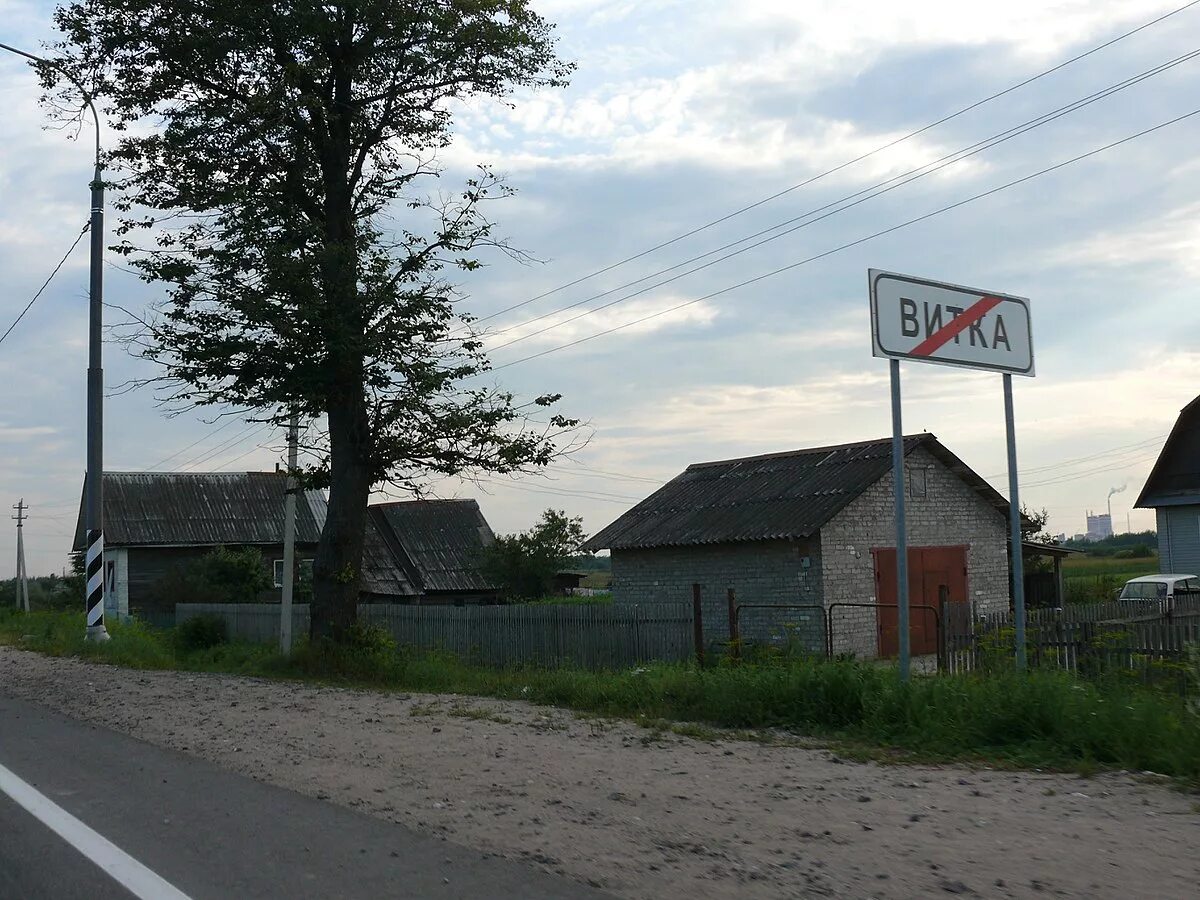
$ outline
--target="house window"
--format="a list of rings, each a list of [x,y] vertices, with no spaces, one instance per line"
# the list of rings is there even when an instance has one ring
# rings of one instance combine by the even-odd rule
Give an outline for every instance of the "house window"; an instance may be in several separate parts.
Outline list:
[[[909,497],[913,499],[924,499],[927,495],[927,469],[924,467],[908,467],[906,471],[906,477]]]
[[[284,562],[281,558],[274,560],[274,587],[281,588],[283,584]],[[301,576],[306,576],[311,578],[313,559],[299,559],[299,568]]]

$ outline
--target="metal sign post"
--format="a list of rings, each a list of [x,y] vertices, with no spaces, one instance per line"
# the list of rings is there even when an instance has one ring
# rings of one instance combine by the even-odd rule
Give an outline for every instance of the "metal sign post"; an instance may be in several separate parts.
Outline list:
[[[1025,298],[871,269],[869,273],[873,356],[890,359],[891,379],[899,621],[899,668],[902,679],[908,677],[910,660],[904,456],[901,410],[899,362],[906,360],[1000,372],[1003,376],[1010,502],[1010,525],[1012,593],[1015,624],[1015,661],[1018,671],[1026,667],[1024,591],[1020,507],[1011,375],[1035,375],[1030,302]]]
[[[900,363],[899,359],[891,359],[890,367],[893,437],[893,472],[896,542],[899,674],[902,681],[908,681],[910,674],[909,586],[907,561],[905,460],[901,396]]]

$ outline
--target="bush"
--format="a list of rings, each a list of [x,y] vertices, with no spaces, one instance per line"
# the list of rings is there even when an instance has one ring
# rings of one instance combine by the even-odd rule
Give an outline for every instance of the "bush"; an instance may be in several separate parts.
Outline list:
[[[209,649],[227,642],[227,626],[225,620],[217,615],[205,614],[190,618],[176,626],[174,634],[175,645],[179,651],[185,653]]]
[[[258,549],[251,547],[236,549],[218,547],[199,558],[176,566],[158,581],[153,590],[156,599],[167,606],[179,603],[258,603],[260,593],[273,588],[273,579]]]

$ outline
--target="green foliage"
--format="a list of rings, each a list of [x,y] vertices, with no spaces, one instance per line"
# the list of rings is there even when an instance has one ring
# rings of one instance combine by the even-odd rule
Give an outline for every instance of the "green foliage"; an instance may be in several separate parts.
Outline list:
[[[82,608],[84,603],[83,577],[73,575],[65,577],[55,574],[44,576],[32,577],[28,579],[28,587],[31,610],[44,610],[48,609],[61,610],[75,607]],[[0,607],[16,607],[16,578],[0,581]]]
[[[273,577],[257,548],[251,547],[236,549],[218,547],[198,558],[176,566],[155,584],[152,590],[160,600],[169,603],[259,603],[260,595],[273,587]]]
[[[496,540],[484,550],[480,568],[483,575],[492,583],[498,586],[504,599],[511,602],[544,597],[552,592],[554,575],[566,568],[585,539],[581,517],[568,517],[563,511],[547,509],[538,523],[524,533],[497,536]]]
[[[1113,556],[1099,557],[1070,557],[1063,563],[1066,599],[1070,603],[1088,603],[1112,600],[1124,583],[1131,578],[1157,573],[1159,569],[1158,556],[1153,555],[1143,558],[1118,559]]]
[[[183,6],[158,0],[76,0],[56,9],[56,63],[40,70],[50,100],[78,111],[77,82],[88,85],[117,139],[107,156],[120,214],[117,250],[146,281],[160,284],[166,301],[137,325],[131,342],[162,367],[163,398],[177,403],[232,404],[282,426],[293,411],[328,428],[310,437],[306,483],[329,487],[329,508],[314,565],[313,631],[328,633],[354,618],[368,489],[384,480],[416,492],[431,479],[466,471],[509,473],[545,466],[558,454],[557,441],[579,423],[544,411],[560,398],[548,393],[526,403],[481,377],[491,367],[469,316],[457,313],[457,277],[478,270],[484,252],[513,253],[496,235],[483,207],[511,192],[485,167],[454,191],[440,190],[434,156],[452,140],[453,111],[475,99],[508,98],[515,90],[563,85],[572,67],[556,58],[553,28],[526,0],[337,0],[319,3],[263,3],[259,0],[192,0]]]
[[[1125,549],[1115,551],[1112,555],[1114,559],[1124,560],[1129,559],[1149,559],[1155,557],[1155,551],[1147,545],[1143,543],[1139,543]]]
[[[1126,549],[1140,544],[1147,546],[1156,552],[1158,547],[1158,537],[1156,531],[1147,531],[1118,534],[1095,542],[1070,540],[1064,541],[1064,546],[1074,549],[1085,551],[1090,556],[1099,557],[1112,556],[1117,550]]]
[[[735,729],[782,728],[881,749],[922,760],[966,759],[994,764],[1068,768],[1091,772],[1103,767],[1148,770],[1200,783],[1200,714],[1177,696],[1145,689],[1114,676],[1091,681],[1048,670],[1017,674],[1008,664],[968,676],[921,676],[904,685],[889,667],[846,659],[830,661],[803,656],[751,658],[738,665],[698,669],[692,666],[657,664],[619,672],[594,672],[566,669],[494,669],[470,665],[452,654],[396,648],[388,637],[368,628],[356,629],[349,643],[304,642],[286,659],[271,648],[229,644],[184,653],[169,633],[156,632],[137,623],[112,625],[113,640],[102,645],[84,642],[83,615],[40,613],[26,616],[0,609],[0,641],[54,654],[82,656],[139,668],[176,668],[324,681],[394,689],[445,692],[528,700],[594,714],[655,722],[686,722]],[[1200,688],[1200,650],[1193,649],[1189,671]],[[996,653],[1010,654],[998,635]],[[1101,635],[1097,642],[1106,646],[1116,635]]]
[[[200,615],[188,619],[176,626],[174,632],[176,648],[185,653],[197,650],[206,650],[227,642],[227,627],[224,618],[216,615]]]

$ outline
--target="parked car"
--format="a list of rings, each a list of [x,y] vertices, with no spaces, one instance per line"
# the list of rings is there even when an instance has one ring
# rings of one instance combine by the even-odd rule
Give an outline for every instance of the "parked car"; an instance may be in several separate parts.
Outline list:
[[[1200,596],[1200,578],[1194,575],[1182,574],[1158,574],[1134,578],[1127,581],[1117,597],[1122,600],[1158,600],[1163,613],[1174,609],[1176,598],[1182,596]]]

